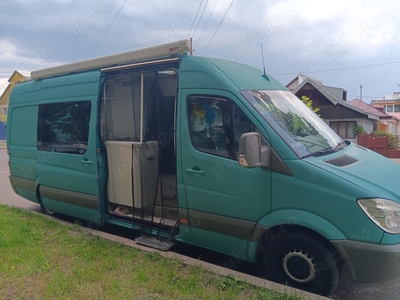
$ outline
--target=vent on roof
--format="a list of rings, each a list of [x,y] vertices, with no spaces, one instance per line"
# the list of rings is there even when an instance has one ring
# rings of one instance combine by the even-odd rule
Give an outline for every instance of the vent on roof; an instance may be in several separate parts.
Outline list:
[[[358,160],[349,156],[345,155],[343,155],[343,156],[329,160],[326,160],[325,162],[339,167],[343,167],[358,162]]]

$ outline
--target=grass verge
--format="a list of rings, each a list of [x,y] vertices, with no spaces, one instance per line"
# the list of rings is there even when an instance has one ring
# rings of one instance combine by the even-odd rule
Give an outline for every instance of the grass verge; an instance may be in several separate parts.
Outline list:
[[[1,259],[0,270],[0,299],[261,299],[296,300],[302,298],[260,288],[240,281],[233,277],[222,277],[198,267],[188,266],[177,260],[164,258],[155,252],[145,252],[97,237],[84,230],[78,225],[72,227],[64,226],[54,221],[28,211],[0,205],[0,255]]]

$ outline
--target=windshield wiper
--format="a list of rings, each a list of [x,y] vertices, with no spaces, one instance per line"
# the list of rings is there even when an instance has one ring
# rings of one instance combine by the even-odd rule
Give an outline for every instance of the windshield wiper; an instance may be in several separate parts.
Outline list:
[[[314,152],[301,157],[303,159],[308,157],[325,155],[326,154],[335,152],[339,151],[347,146],[347,144],[345,140],[343,140],[336,145],[337,146],[331,147],[330,147],[317,151]],[[346,145],[342,148],[340,148],[344,145]]]
[[[345,140],[343,140],[339,142],[333,149],[334,152],[335,150],[335,152],[345,148],[346,146],[347,148],[347,144]],[[342,148],[340,147],[345,146]]]
[[[301,158],[303,159],[309,157],[315,156],[319,156],[334,152],[334,148],[330,147],[328,148],[327,148],[314,152],[311,153],[303,156]]]

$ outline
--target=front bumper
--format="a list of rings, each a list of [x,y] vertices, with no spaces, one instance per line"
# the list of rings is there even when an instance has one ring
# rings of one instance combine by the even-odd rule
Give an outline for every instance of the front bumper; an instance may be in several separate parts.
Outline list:
[[[400,244],[390,245],[373,244],[354,241],[345,241],[332,241],[331,242],[341,254],[342,258],[348,266],[350,273],[350,280],[354,282],[368,283],[389,281],[400,277]]]

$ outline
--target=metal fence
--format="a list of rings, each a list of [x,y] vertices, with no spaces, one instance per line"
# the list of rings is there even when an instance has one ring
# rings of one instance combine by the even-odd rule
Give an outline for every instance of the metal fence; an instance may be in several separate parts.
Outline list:
[[[366,134],[358,134],[357,137],[357,142],[358,144],[374,151],[382,155],[387,156],[388,146],[388,139],[386,135]]]
[[[389,158],[400,158],[400,136],[391,134],[389,135],[365,134],[357,134],[357,142],[358,144]]]
[[[6,134],[6,125],[2,122],[0,120],[0,140],[6,140],[7,135]]]

